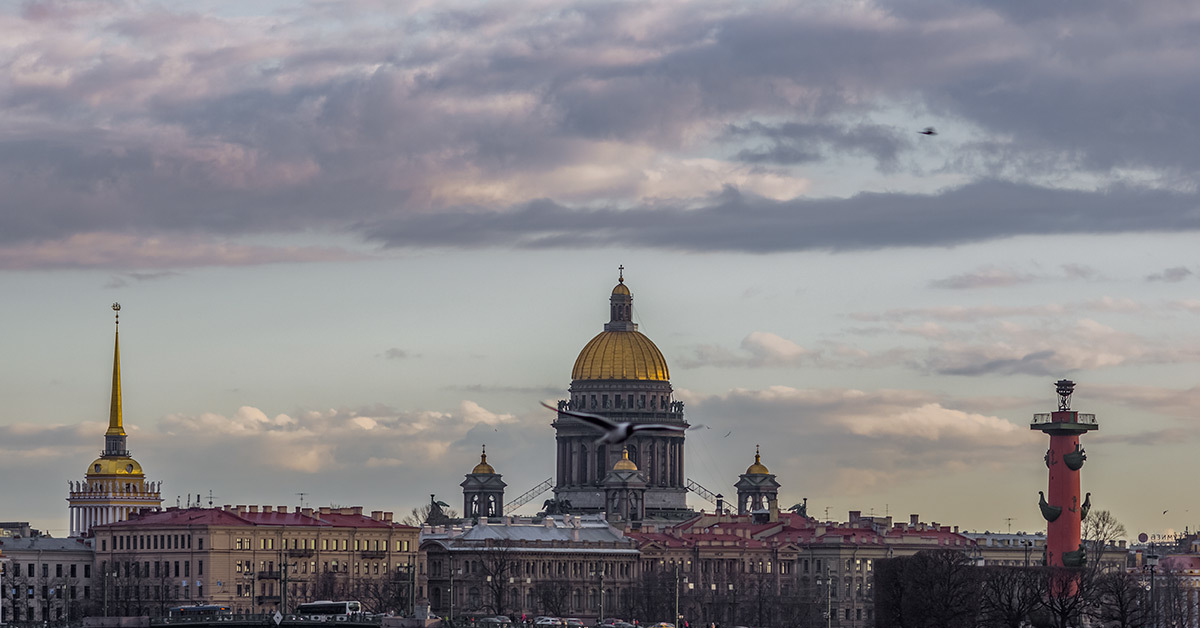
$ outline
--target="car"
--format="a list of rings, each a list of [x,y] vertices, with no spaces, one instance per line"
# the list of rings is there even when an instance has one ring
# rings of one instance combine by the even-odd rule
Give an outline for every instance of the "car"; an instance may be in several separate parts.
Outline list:
[[[567,626],[569,628],[581,628],[585,625],[581,619],[577,618],[566,618],[563,625]]]
[[[606,627],[610,626],[614,626],[618,624],[627,623],[622,620],[618,618],[608,618],[604,618],[598,625]]]
[[[649,628],[675,628],[675,624],[667,622],[660,622],[653,625]]]
[[[552,627],[553,626],[564,626],[563,620],[553,617],[543,616],[535,619],[534,624],[536,626]]]

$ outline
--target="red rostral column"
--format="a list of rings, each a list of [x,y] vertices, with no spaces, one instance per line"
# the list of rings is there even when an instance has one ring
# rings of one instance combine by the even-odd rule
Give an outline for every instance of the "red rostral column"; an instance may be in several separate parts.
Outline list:
[[[1081,522],[1090,507],[1090,492],[1087,499],[1081,501],[1080,488],[1080,471],[1087,456],[1079,444],[1079,436],[1085,432],[1098,429],[1095,415],[1079,413],[1070,409],[1070,401],[1075,385],[1073,381],[1063,379],[1055,383],[1059,398],[1059,410],[1052,413],[1035,414],[1030,429],[1045,432],[1050,438],[1050,446],[1044,458],[1049,471],[1048,496],[1043,495],[1039,501],[1040,510],[1047,523],[1047,541],[1046,564],[1052,567],[1081,567],[1087,562],[1081,541]]]

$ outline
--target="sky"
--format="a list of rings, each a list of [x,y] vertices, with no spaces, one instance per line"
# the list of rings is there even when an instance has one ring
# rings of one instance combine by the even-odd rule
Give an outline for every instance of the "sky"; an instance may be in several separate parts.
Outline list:
[[[554,474],[552,417],[538,402],[565,398],[575,355],[602,327],[620,264],[634,296],[634,319],[663,352],[690,422],[685,473],[702,486],[729,495],[759,444],[786,506],[808,498],[810,514],[844,521],[851,510],[992,531],[1044,530],[1036,504],[1045,483],[1045,436],[1027,428],[1033,413],[1055,410],[1054,380],[1077,380],[1074,409],[1098,414],[1101,430],[1084,436],[1083,488],[1135,536],[1197,528],[1200,505],[1184,487],[1200,473],[1197,370],[1200,365],[1200,189],[1200,7],[1169,0],[802,2],[377,1],[215,2],[73,0],[0,4],[0,339],[0,520],[29,521],[59,537],[67,534],[66,488],[102,449],[110,386],[113,302],[121,302],[125,422],[131,450],[172,506],[212,494],[213,504],[353,505],[405,514],[434,495],[461,506],[460,483],[484,446],[513,498]]]

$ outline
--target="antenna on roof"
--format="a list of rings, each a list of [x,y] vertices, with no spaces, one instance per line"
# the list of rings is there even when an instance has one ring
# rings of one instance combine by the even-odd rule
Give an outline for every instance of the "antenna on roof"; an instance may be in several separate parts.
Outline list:
[[[1006,517],[1005,520],[1007,524],[1008,533],[1011,534],[1011,523],[1014,519],[1011,517]]]
[[[214,502],[214,495],[212,489],[210,488],[208,496],[208,507],[212,509]]]
[[[298,493],[294,493],[299,496],[300,506],[301,509],[305,508],[304,507],[304,497],[310,493],[304,492],[296,492]]]
[[[176,500],[176,508],[178,509],[180,506],[181,497],[177,495]]]

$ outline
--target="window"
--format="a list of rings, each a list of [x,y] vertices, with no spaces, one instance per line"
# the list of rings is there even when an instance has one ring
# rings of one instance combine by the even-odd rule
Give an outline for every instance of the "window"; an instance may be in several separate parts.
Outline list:
[[[198,560],[197,563],[197,575],[202,577],[203,573],[203,564],[204,566],[203,560]]]
[[[83,564],[83,577],[87,579],[91,578],[91,564]],[[85,592],[86,588],[85,586]],[[86,598],[86,592],[85,593]]]
[[[63,574],[63,566],[61,563],[57,563],[59,564],[56,564],[56,577],[62,578]]]
[[[198,545],[197,549],[199,550],[203,550],[204,548],[204,540],[201,536],[197,541]]]

